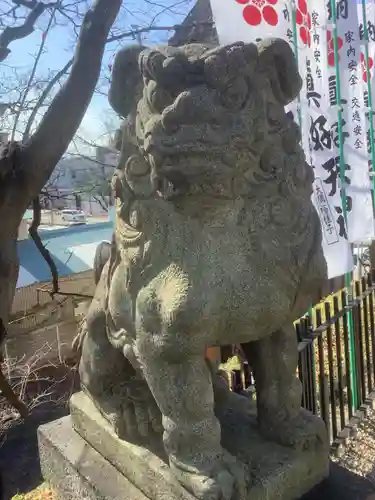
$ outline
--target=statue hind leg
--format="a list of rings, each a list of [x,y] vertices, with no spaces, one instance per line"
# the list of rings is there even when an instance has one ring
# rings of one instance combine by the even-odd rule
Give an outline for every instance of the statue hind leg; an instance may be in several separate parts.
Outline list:
[[[283,445],[290,446],[302,450],[319,443],[325,445],[327,441],[327,433],[323,421],[305,411],[301,410],[301,385],[296,373],[298,361],[298,347],[296,334],[292,325],[275,332],[270,336],[257,341],[241,345],[252,368],[255,380],[257,395],[257,406],[259,427],[264,436]]]

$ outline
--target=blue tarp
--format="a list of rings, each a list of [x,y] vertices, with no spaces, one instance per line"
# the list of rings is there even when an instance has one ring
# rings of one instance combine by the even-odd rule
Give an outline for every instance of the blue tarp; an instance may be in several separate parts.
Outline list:
[[[57,267],[59,276],[66,276],[86,271],[92,268],[93,257],[96,248],[99,243],[104,240],[111,241],[113,229],[113,223],[109,221],[101,223],[76,226],[50,231],[46,231],[40,230],[40,234],[43,244],[49,251]],[[35,245],[34,241],[31,238],[18,242],[18,253],[20,264],[20,270],[17,284],[17,288],[25,287],[34,283],[51,281],[51,273],[47,264]]]

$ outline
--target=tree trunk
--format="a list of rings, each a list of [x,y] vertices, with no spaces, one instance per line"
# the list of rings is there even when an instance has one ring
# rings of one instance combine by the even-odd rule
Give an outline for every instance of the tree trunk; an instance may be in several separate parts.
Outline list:
[[[67,80],[52,102],[41,123],[36,131],[25,144],[10,143],[1,153],[0,159],[0,316],[6,328],[15,292],[19,266],[17,251],[17,240],[18,230],[24,213],[31,201],[37,197],[72,140],[80,124],[92,97],[100,74],[103,53],[110,29],[120,9],[122,0],[97,0],[92,8],[87,12],[82,25],[71,72]],[[7,388],[0,382],[0,389],[5,395]]]
[[[7,222],[7,227],[1,227],[0,230],[0,317],[4,323],[5,327],[7,325],[16,287],[18,276],[19,267],[16,244],[17,236],[12,230],[16,225],[16,221],[12,221],[10,216]],[[0,345],[4,339],[0,338]]]

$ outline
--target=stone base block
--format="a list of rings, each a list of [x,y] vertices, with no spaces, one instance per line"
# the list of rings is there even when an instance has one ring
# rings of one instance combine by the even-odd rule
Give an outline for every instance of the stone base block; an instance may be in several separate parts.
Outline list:
[[[182,488],[171,473],[161,446],[152,451],[119,439],[88,397],[81,392],[73,396],[71,402],[71,420],[64,419],[40,428],[39,435],[42,469],[45,476],[62,494],[62,499],[113,499],[186,500],[193,500],[192,495]],[[255,415],[250,412],[239,411],[239,407],[233,406],[217,413],[222,427],[222,442],[224,447],[249,467],[252,487],[248,495],[248,500],[297,500],[329,475],[329,463],[327,448],[323,447],[301,453],[264,440],[257,431]],[[83,496],[82,487],[90,493]],[[123,496],[116,496],[119,490],[123,490]],[[73,493],[65,494],[66,487]]]
[[[148,500],[143,493],[139,490],[113,466],[88,444],[73,428],[70,416],[39,427],[38,438],[40,460],[43,477],[51,484],[56,491],[60,500]]]

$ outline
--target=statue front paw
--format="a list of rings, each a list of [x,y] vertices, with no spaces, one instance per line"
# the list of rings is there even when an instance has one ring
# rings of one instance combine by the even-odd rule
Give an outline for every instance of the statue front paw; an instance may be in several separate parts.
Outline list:
[[[234,457],[224,450],[221,459],[216,462],[212,467],[210,471],[202,471],[201,473],[197,467],[188,463],[184,464],[181,462],[176,463],[172,458],[170,462],[170,466],[175,476],[182,485],[199,500],[243,500],[247,499],[248,484],[250,475],[246,465],[236,460]]]
[[[163,430],[162,423],[162,415],[148,386],[145,380],[134,377],[129,381],[123,385],[123,394],[122,409],[124,436],[119,436],[134,441],[142,441],[154,434],[161,434]]]
[[[263,419],[259,423],[261,432],[264,437],[285,446],[291,447],[299,451],[305,451],[309,449],[314,449],[318,446],[328,447],[328,436],[326,427],[323,420],[310,413],[305,410],[301,409],[297,417],[289,420],[284,420],[280,421],[268,419]]]
[[[81,385],[83,390],[92,400],[102,415],[111,426],[119,438],[135,443],[142,443],[158,435],[162,441],[162,418],[161,413],[154,399],[146,382],[135,377],[131,377],[126,381],[122,381],[115,385],[109,386],[110,390],[94,391],[87,387],[82,382]]]

